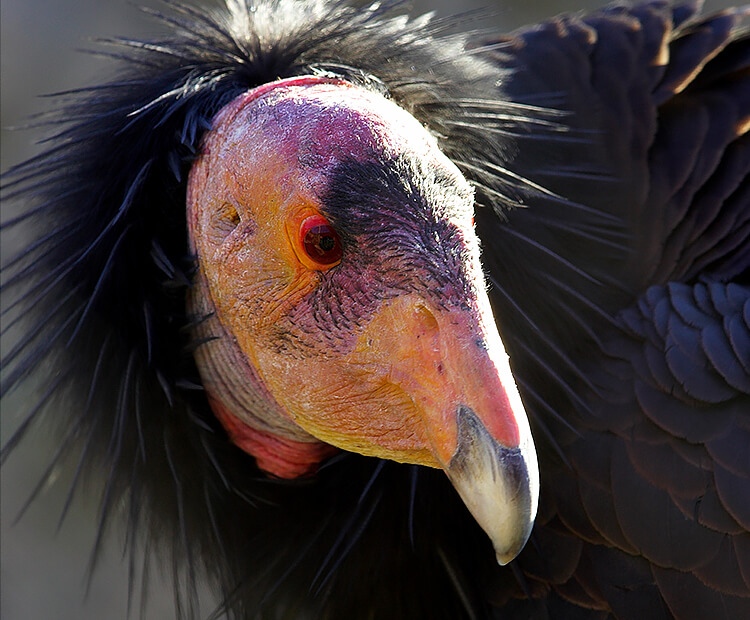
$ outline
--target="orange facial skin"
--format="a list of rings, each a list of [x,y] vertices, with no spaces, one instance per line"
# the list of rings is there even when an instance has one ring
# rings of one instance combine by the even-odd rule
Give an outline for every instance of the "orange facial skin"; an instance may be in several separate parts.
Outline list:
[[[462,403],[481,411],[492,410],[487,422],[503,445],[518,446],[519,437],[506,389],[499,379],[495,361],[488,355],[486,332],[495,328],[484,302],[484,317],[477,311],[449,312],[430,309],[430,300],[407,294],[385,303],[357,335],[345,353],[317,352],[312,360],[303,355],[280,355],[277,340],[281,323],[314,290],[329,267],[317,268],[302,246],[298,230],[305,219],[324,211],[316,194],[327,169],[299,167],[302,140],[297,135],[288,141],[270,113],[264,122],[256,100],[226,110],[207,142],[190,180],[191,235],[215,310],[285,413],[311,435],[327,443],[364,454],[435,467],[448,465],[456,445],[455,408]],[[417,146],[432,150],[419,125],[393,105],[371,96],[391,117],[368,119],[377,128],[394,124],[396,135],[418,134]],[[368,155],[367,137],[374,142],[378,135],[365,136],[348,155],[362,158]],[[243,114],[257,119],[251,131],[240,121]],[[324,131],[311,121],[310,132],[316,135]],[[324,150],[315,155],[325,165],[328,154]],[[323,93],[332,86],[324,82],[318,86]],[[428,152],[431,159],[443,158],[438,152]],[[352,145],[335,145],[339,152]],[[466,226],[470,214],[458,224]]]
[[[536,462],[527,422],[494,321],[482,279],[477,238],[473,232],[473,193],[431,136],[408,114],[381,96],[339,81],[320,78],[295,78],[243,95],[219,114],[190,175],[187,200],[190,242],[200,267],[190,302],[191,312],[206,317],[195,336],[219,336],[196,349],[196,360],[215,412],[236,444],[252,454],[269,474],[287,478],[311,473],[333,446],[371,456],[444,469],[486,530],[514,530],[509,541],[495,543],[500,561],[507,561],[524,543],[536,510]],[[336,234],[314,253],[304,242],[310,222]],[[510,483],[494,473],[505,461],[515,463]],[[335,247],[331,260],[323,254]],[[484,489],[494,498],[485,502]]]

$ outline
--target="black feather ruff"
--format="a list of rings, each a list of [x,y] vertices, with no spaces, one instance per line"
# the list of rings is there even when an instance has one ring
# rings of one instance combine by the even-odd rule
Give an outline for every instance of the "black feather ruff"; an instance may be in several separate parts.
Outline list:
[[[111,83],[62,95],[48,151],[5,173],[5,199],[25,199],[28,209],[3,223],[3,233],[28,235],[29,244],[3,266],[6,329],[21,321],[25,331],[4,357],[3,395],[35,381],[38,397],[18,431],[4,446],[3,460],[39,420],[59,426],[63,443],[50,468],[63,458],[79,459],[70,497],[86,471],[104,472],[99,529],[93,562],[106,529],[114,517],[126,519],[131,555],[138,544],[171,558],[179,615],[192,618],[197,612],[195,587],[205,571],[221,593],[222,612],[238,617],[302,617],[304,609],[315,617],[364,617],[416,617],[428,607],[448,618],[481,613],[473,607],[490,603],[470,592],[482,581],[454,561],[460,548],[476,547],[476,566],[492,567],[490,546],[439,472],[406,473],[407,467],[349,455],[332,460],[314,479],[290,482],[271,480],[258,471],[252,459],[231,445],[208,408],[192,358],[186,326],[198,318],[185,315],[185,294],[194,268],[186,244],[185,185],[190,164],[215,113],[243,91],[282,77],[325,72],[386,92],[438,135],[448,155],[502,163],[506,132],[520,125],[504,114],[497,122],[500,139],[477,128],[456,128],[463,117],[484,108],[496,114],[495,89],[502,74],[476,55],[464,55],[465,37],[450,33],[454,23],[431,19],[407,21],[394,1],[356,10],[339,3],[276,1],[257,5],[230,1],[230,11],[216,14],[172,3],[169,14],[155,15],[174,29],[168,41],[113,41],[120,72]],[[455,530],[449,547],[433,547],[433,530]],[[446,504],[446,517],[427,514],[437,496]],[[373,592],[389,592],[374,610]],[[513,192],[505,183],[497,183],[494,193]],[[515,581],[495,570],[499,580]]]

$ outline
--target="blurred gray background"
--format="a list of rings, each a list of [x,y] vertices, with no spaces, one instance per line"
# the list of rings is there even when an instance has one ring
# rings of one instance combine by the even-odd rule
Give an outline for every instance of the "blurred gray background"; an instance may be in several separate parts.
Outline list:
[[[4,620],[106,620],[127,618],[127,562],[122,560],[122,537],[119,532],[109,538],[86,596],[86,570],[96,528],[96,502],[89,500],[76,501],[60,530],[55,533],[72,472],[60,471],[54,484],[45,489],[18,524],[13,521],[55,450],[55,439],[44,434],[43,429],[10,458],[0,473],[0,579],[0,616]],[[94,38],[119,35],[145,37],[160,33],[160,26],[136,9],[134,5],[160,6],[152,1],[107,0],[2,0],[0,7],[0,101],[1,105],[0,168],[4,170],[38,151],[33,142],[42,135],[37,131],[12,129],[22,126],[29,115],[44,110],[49,103],[38,95],[90,84],[107,77],[107,62],[75,51],[82,48],[92,49]],[[484,23],[496,23],[501,32],[563,12],[597,7],[604,2],[592,0],[507,1],[458,0],[414,1],[414,13],[436,10],[441,16],[479,7],[490,7],[493,16]],[[154,572],[146,619],[174,618],[170,586]],[[3,402],[1,432],[3,445],[20,422],[19,406],[28,395],[17,394]],[[708,0],[706,10],[733,5],[729,0]],[[202,610],[206,616],[212,610],[210,594],[206,594]],[[2,255],[7,257],[13,248],[2,247]],[[138,600],[130,615],[138,617]],[[14,240],[6,240],[6,246],[15,245]]]

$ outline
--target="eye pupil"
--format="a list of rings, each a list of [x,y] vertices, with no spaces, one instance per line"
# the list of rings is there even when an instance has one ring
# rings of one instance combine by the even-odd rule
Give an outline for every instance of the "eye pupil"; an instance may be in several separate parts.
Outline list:
[[[321,216],[316,215],[307,218],[302,224],[301,236],[306,254],[316,263],[324,267],[330,266],[338,262],[342,255],[342,245],[339,236],[327,220]]]
[[[329,235],[321,237],[319,244],[319,247],[325,252],[329,252],[333,250],[336,244],[336,243],[333,237]]]

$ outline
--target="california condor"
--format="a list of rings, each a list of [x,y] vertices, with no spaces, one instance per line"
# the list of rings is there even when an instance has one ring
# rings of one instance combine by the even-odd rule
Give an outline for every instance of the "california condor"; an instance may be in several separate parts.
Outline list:
[[[3,241],[24,240],[24,247],[3,262],[4,399],[32,389],[19,430],[5,442],[3,461],[33,427],[54,427],[60,444],[31,499],[67,458],[77,464],[70,495],[95,471],[103,479],[96,550],[112,520],[124,520],[131,559],[142,544],[172,569],[179,615],[199,615],[195,584],[207,581],[219,592],[217,616],[314,618],[750,617],[750,243],[750,143],[750,53],[741,10],[699,16],[696,4],[613,5],[594,14],[562,17],[503,36],[482,31],[477,22],[406,17],[399,2],[352,8],[340,2],[278,0],[208,11],[172,4],[158,17],[173,30],[164,40],[120,40],[110,51],[120,64],[116,78],[104,85],[60,95],[48,150],[4,174],[5,200],[22,204],[21,212],[4,215]]]

